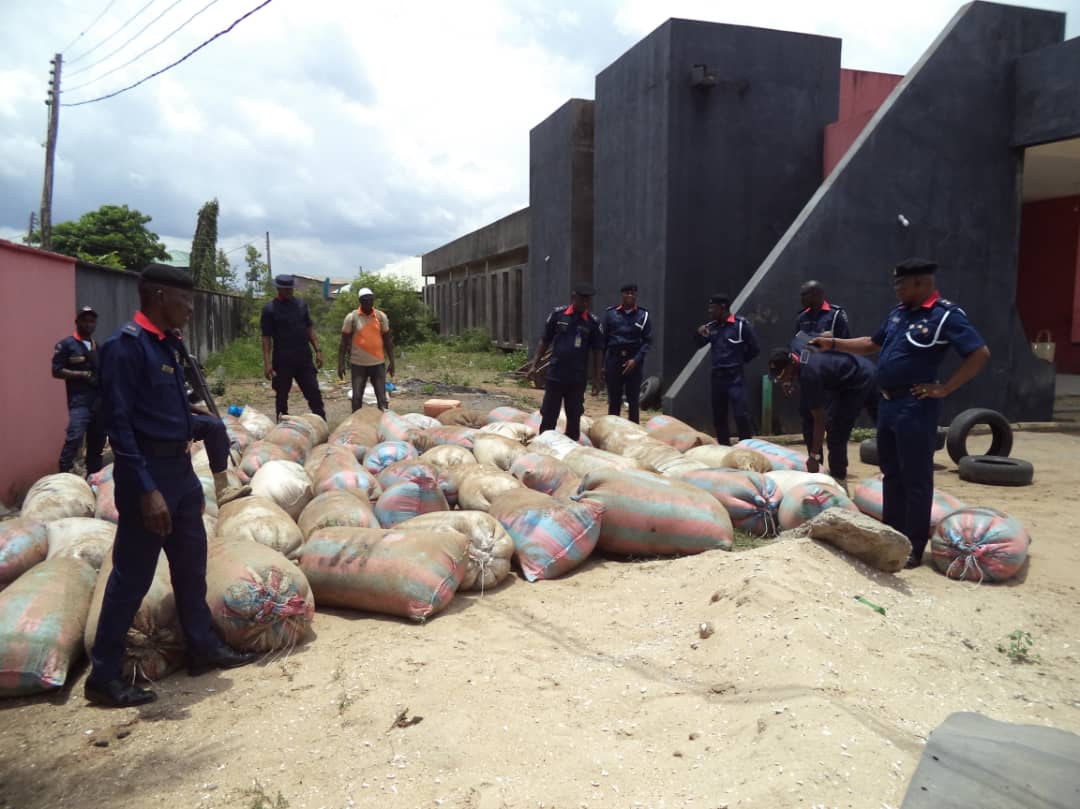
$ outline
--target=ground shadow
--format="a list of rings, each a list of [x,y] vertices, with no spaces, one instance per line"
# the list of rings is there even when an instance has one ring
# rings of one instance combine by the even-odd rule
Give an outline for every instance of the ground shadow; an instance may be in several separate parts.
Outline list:
[[[903,578],[896,574],[876,570],[868,567],[865,563],[836,547],[821,540],[813,540],[816,545],[826,550],[843,561],[856,572],[872,583],[892,590],[906,596],[913,596],[913,591],[909,583]]]

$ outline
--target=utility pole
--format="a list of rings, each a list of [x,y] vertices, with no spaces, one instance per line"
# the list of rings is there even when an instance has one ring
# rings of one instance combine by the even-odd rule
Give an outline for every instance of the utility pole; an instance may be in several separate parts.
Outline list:
[[[271,266],[270,241],[270,235],[268,230],[265,235],[266,241],[266,261],[268,273],[272,279],[273,277]]]
[[[41,207],[41,248],[47,250],[51,248],[51,219],[54,159],[58,132],[62,55],[57,53],[52,61],[51,84],[48,97],[45,102],[49,107],[49,114],[46,147],[46,155]]]

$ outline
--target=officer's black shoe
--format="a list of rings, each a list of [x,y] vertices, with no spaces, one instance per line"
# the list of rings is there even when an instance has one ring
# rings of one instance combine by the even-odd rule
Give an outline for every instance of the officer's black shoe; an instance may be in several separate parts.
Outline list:
[[[87,678],[84,691],[86,699],[91,703],[107,707],[132,707],[156,701],[157,696],[154,691],[138,687],[121,679],[114,679],[104,683],[99,683]]]
[[[905,564],[905,569],[913,569],[921,566],[922,562],[921,555],[916,556],[913,552],[908,558]]]
[[[190,676],[199,676],[215,669],[229,669],[242,666],[254,661],[258,658],[258,654],[254,652],[239,652],[227,646],[223,645],[211,653],[203,656],[193,656],[189,659],[188,672]]]

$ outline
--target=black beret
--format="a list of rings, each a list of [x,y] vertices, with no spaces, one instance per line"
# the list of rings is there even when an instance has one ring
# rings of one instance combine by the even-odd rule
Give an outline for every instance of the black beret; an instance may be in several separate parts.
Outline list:
[[[710,296],[709,301],[710,304],[726,305],[730,305],[730,299],[729,295],[717,293]]]
[[[623,284],[620,288],[620,292],[638,292],[638,284],[631,282]]]
[[[180,268],[161,264],[153,263],[146,266],[140,274],[140,282],[189,290],[194,289],[194,282],[190,273]]]
[[[935,273],[938,267],[937,263],[929,260],[918,258],[910,258],[894,266],[893,277],[898,278],[931,274]]]
[[[279,288],[289,289],[295,287],[295,280],[293,275],[285,274],[275,276],[274,281],[274,287]]]
[[[583,297],[590,297],[595,295],[595,289],[591,284],[585,283],[578,283],[573,288],[573,294]]]
[[[85,315],[91,315],[98,318],[98,314],[92,306],[88,305],[84,305],[78,310],[77,314],[77,318],[81,317]]]

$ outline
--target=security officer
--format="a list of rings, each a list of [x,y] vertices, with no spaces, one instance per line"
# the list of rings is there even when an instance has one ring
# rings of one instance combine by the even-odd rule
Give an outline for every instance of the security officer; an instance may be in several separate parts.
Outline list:
[[[715,293],[710,298],[708,310],[711,320],[699,327],[695,335],[695,341],[700,346],[711,345],[711,393],[714,424],[717,440],[724,445],[730,444],[728,417],[729,404],[734,416],[740,440],[752,437],[753,427],[744,387],[744,365],[760,354],[758,342],[750,323],[744,318],[730,313],[730,296]]]
[[[65,381],[69,418],[66,436],[59,460],[59,472],[71,472],[79,448],[86,437],[86,472],[91,475],[102,468],[102,454],[106,439],[100,403],[98,347],[92,336],[96,328],[98,316],[94,309],[87,305],[79,310],[76,317],[74,334],[63,338],[55,347],[52,362],[52,377]]]
[[[811,338],[823,334],[840,338],[849,338],[851,334],[846,312],[842,306],[828,302],[823,285],[818,280],[809,280],[802,284],[800,291],[801,309],[796,320],[796,333]],[[813,440],[814,419],[808,405],[800,395],[799,410],[805,444],[809,447]]]
[[[113,548],[113,570],[109,576],[91,654],[92,668],[84,688],[89,701],[114,708],[150,703],[157,696],[120,678],[127,631],[150,585],[161,550],[167,555],[179,619],[186,638],[190,674],[197,675],[215,668],[231,668],[251,661],[255,654],[234,652],[213,632],[206,597],[207,540],[202,520],[203,493],[190,461],[189,446],[194,431],[175,331],[189,321],[193,308],[191,275],[177,268],[152,264],[141,273],[139,285],[140,311],[101,347],[101,377],[106,427],[116,457],[114,468],[115,494],[119,520]]]
[[[571,305],[555,307],[549,315],[529,373],[532,377],[540,359],[549,345],[552,351],[546,377],[544,398],[542,402],[540,432],[555,429],[561,409],[566,408],[566,436],[576,441],[580,438],[580,419],[584,412],[584,399],[587,379],[591,378],[593,395],[599,395],[601,355],[603,347],[603,324],[588,310],[595,291],[589,284],[580,284],[574,287]]]
[[[915,258],[899,263],[892,272],[899,305],[893,309],[875,335],[847,339],[819,336],[810,341],[816,347],[863,355],[879,353],[877,381],[881,394],[877,424],[877,449],[883,475],[883,521],[907,536],[913,548],[906,567],[919,567],[928,540],[933,492],[933,458],[942,398],[956,391],[980,372],[990,358],[989,348],[958,305],[941,298],[935,287],[936,262]],[[945,383],[936,382],[938,370],[950,345],[964,359]]]
[[[831,351],[806,351],[798,353],[790,347],[774,349],[770,354],[769,367],[771,378],[786,389],[797,380],[800,388],[801,401],[808,407],[813,423],[811,436],[807,444],[809,458],[806,469],[811,472],[820,472],[823,459],[823,445],[826,440],[829,453],[829,473],[840,482],[846,479],[848,466],[847,445],[857,417],[865,406],[875,418],[878,393],[874,383],[875,366],[865,357]]]
[[[604,373],[607,390],[609,415],[619,415],[624,391],[627,400],[629,421],[639,423],[639,402],[644,360],[652,344],[652,325],[648,310],[637,305],[638,286],[633,283],[626,283],[620,289],[622,300],[619,306],[607,307],[603,322],[605,349]]]
[[[311,412],[325,419],[325,410],[318,383],[316,368],[322,368],[322,354],[306,302],[294,297],[296,279],[291,275],[277,275],[274,280],[277,296],[264,306],[261,316],[261,328],[265,375],[275,390],[275,406],[277,419],[288,413],[288,400],[294,377],[307,401]],[[309,343],[314,348],[315,357],[313,365]]]

